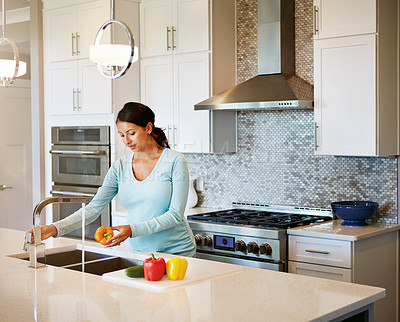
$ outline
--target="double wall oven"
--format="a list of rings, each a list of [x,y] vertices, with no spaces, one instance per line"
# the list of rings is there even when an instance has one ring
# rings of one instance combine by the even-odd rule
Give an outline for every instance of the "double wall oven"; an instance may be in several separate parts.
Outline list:
[[[71,127],[52,127],[51,133],[52,143],[52,147],[50,151],[52,164],[52,181],[53,183],[51,192],[52,196],[76,196],[93,197],[101,185],[110,166],[111,161],[110,128],[107,126],[75,126]],[[111,218],[111,207],[109,204],[98,219],[87,226],[85,234],[87,239],[92,239],[96,230],[99,226],[110,226]],[[53,204],[53,220],[56,221],[66,217],[79,209],[82,205],[72,204]],[[68,234],[69,237],[74,237],[81,238],[81,230],[79,229]]]

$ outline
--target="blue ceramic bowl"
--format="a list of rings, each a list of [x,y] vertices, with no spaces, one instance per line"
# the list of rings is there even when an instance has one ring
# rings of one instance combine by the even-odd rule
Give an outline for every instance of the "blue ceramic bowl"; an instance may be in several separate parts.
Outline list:
[[[379,204],[375,202],[369,201],[342,201],[331,203],[332,210],[333,214],[342,219],[343,219],[342,225],[347,226],[362,226],[367,225],[365,220],[371,218],[376,212],[378,208]]]

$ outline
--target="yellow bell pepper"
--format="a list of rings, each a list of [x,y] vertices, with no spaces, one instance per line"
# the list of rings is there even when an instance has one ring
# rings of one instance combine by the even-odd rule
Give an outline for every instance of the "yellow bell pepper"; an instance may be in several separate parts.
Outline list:
[[[166,265],[167,277],[168,275],[169,279],[176,280],[182,280],[185,276],[187,270],[188,264],[187,260],[183,258],[174,258],[170,260],[169,260]]]

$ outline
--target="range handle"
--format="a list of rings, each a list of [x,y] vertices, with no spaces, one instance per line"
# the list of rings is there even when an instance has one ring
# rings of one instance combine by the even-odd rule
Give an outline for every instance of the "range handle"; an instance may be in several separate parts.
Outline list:
[[[99,151],[101,150],[93,151],[80,151],[62,150],[50,150],[49,152],[52,154],[58,154],[77,155],[106,155],[107,153],[107,151]]]
[[[95,195],[96,194],[87,193],[73,192],[69,191],[65,191],[51,190],[50,193],[56,195],[65,195],[70,196],[87,197],[94,197]]]

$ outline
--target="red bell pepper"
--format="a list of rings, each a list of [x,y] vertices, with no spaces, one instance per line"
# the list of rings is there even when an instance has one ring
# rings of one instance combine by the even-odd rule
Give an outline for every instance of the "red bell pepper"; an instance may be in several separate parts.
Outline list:
[[[143,263],[144,273],[146,280],[151,281],[160,281],[163,276],[164,275],[166,266],[165,265],[165,260],[161,257],[156,259],[152,253],[151,252],[151,257],[144,260]]]

